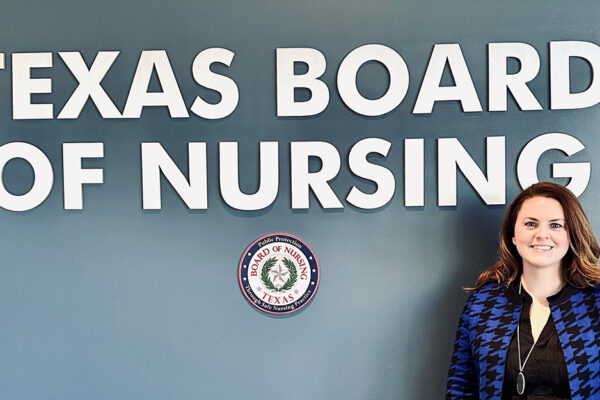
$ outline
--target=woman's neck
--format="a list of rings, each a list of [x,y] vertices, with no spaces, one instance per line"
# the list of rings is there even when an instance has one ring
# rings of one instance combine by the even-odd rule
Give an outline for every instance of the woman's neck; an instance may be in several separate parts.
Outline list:
[[[559,292],[564,285],[565,281],[562,273],[560,269],[556,270],[548,269],[532,269],[524,268],[521,279],[524,289],[539,303],[547,306],[548,304],[547,298]]]

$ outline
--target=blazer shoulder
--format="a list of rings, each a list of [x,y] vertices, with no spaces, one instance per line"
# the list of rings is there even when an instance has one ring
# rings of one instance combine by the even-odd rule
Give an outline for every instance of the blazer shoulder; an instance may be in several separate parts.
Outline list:
[[[579,289],[576,289],[576,292],[564,303],[564,307],[568,309],[578,309],[581,307],[583,307],[589,311],[590,307],[600,311],[600,285],[597,286]]]
[[[487,298],[491,297],[495,297],[500,295],[504,296],[504,287],[501,286],[494,282],[490,282],[481,286],[481,287],[472,292],[471,297],[478,300]]]
[[[473,292],[467,303],[470,315],[474,316],[489,312],[493,309],[504,309],[510,306],[512,303],[506,295],[505,288],[495,283],[488,283],[482,286]]]
[[[597,307],[600,308],[600,285],[598,285],[591,290],[591,294],[595,301]]]
[[[585,288],[583,289],[578,289],[578,290],[584,297],[589,298],[591,297],[597,301],[600,301],[600,285],[598,285],[599,286]]]

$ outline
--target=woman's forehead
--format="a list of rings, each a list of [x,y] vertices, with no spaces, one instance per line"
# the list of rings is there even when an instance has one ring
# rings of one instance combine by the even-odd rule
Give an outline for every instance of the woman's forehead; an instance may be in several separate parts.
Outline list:
[[[564,211],[562,205],[555,199],[547,197],[536,196],[527,199],[523,202],[518,213],[517,218],[528,218],[550,220],[564,220]]]

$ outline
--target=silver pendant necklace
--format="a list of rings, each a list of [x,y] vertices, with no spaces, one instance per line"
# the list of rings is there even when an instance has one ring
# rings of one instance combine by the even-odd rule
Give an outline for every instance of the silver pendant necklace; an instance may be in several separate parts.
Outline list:
[[[534,342],[526,357],[524,362],[521,361],[520,337],[519,331],[520,322],[517,327],[517,339],[519,363],[519,372],[517,376],[517,391],[519,395],[523,394],[525,390],[525,378],[523,372],[526,363],[534,348],[537,342],[537,338]],[[519,289],[519,295],[521,294],[522,288],[522,282],[520,282]],[[538,338],[539,340],[539,335]]]
[[[524,362],[521,362],[520,337],[519,331],[520,325],[520,321],[517,327],[517,343],[518,347],[519,367],[519,372],[517,376],[517,391],[519,395],[523,394],[525,390],[525,377],[523,373],[523,370],[527,361],[533,350],[541,334],[538,337],[534,342],[526,357]],[[522,281],[520,281],[519,286],[519,295],[521,295],[522,289]],[[563,289],[566,284],[566,280],[558,291]]]

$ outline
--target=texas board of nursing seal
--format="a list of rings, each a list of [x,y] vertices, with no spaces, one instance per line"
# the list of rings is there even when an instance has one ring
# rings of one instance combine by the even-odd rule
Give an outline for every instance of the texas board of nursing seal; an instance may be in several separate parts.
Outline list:
[[[245,297],[253,306],[266,313],[282,315],[292,313],[305,307],[313,298],[318,288],[320,275],[318,261],[312,250],[302,239],[287,233],[272,233],[256,239],[245,251],[240,261],[238,274],[240,287]]]

